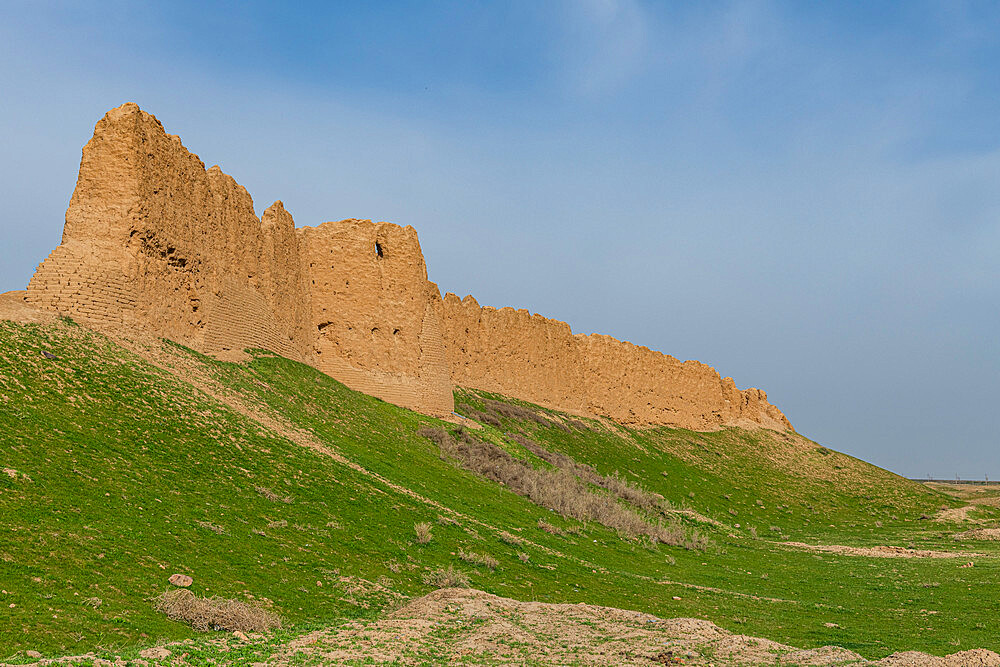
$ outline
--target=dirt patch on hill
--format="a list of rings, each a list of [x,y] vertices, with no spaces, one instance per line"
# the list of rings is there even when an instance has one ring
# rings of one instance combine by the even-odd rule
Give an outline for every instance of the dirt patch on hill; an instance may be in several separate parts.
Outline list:
[[[953,535],[955,539],[961,541],[993,541],[1000,540],[1000,528],[976,528]]]
[[[929,482],[924,485],[970,504],[959,507],[951,508],[945,507],[935,514],[934,520],[940,522],[951,522],[956,523],[967,522],[977,522],[975,518],[969,516],[970,512],[985,507],[1000,508],[1000,484],[953,484]]]
[[[840,545],[814,545],[798,542],[781,542],[781,546],[845,555],[887,558],[974,558],[985,557],[985,554],[970,552],[959,552],[912,549],[898,546],[887,546],[881,545],[870,547],[855,547]]]

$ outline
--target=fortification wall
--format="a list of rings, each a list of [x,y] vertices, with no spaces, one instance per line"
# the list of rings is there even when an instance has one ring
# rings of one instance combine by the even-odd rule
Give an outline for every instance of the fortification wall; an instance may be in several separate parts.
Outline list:
[[[67,212],[62,243],[39,267],[27,288],[26,302],[34,307],[70,316],[95,326],[138,328],[219,357],[239,357],[246,348],[263,348],[316,366],[354,388],[429,414],[449,414],[453,405],[435,301],[438,291],[429,283],[414,230],[384,223],[352,221],[296,230],[292,217],[278,201],[257,218],[250,194],[216,166],[209,169],[154,117],[130,103],[107,113],[84,148],[77,185]],[[348,326],[331,344],[331,323]],[[375,253],[376,236],[390,252],[383,258]]]
[[[580,414],[602,415],[633,425],[667,424],[709,430],[725,424],[790,428],[788,422],[759,389],[741,391],[707,365],[675,358],[608,337],[573,335],[568,325],[520,310],[483,308],[470,297],[441,296],[430,281],[414,228],[354,219],[298,229],[279,200],[257,218],[250,194],[216,166],[208,169],[153,117],[130,103],[106,113],[83,151],[78,181],[67,213],[62,243],[39,267],[26,290],[25,301],[35,308],[70,316],[95,326],[142,330],[220,357],[239,356],[245,348],[262,348],[311,364],[355,389],[427,414],[446,415],[453,409],[452,384],[488,390]]]
[[[440,303],[453,382],[457,385],[513,396],[549,407],[581,414],[604,415],[622,423],[637,426],[670,425],[699,430],[711,430],[723,425],[758,426],[790,430],[790,423],[779,410],[767,402],[766,394],[758,389],[738,390],[731,378],[722,378],[713,368],[696,361],[680,362],[674,357],[604,335],[573,334],[567,324],[519,309],[482,307],[471,296],[461,299],[449,292]]]
[[[416,231],[412,227],[354,219],[298,229],[312,296],[310,317],[314,329],[313,356],[316,367],[357,390],[378,396],[397,405],[436,414],[449,413],[453,408],[452,390],[435,302],[438,298],[437,287],[427,280],[427,272]]]
[[[177,136],[167,135],[159,121],[131,103],[110,111],[96,125],[94,134],[83,150],[78,182],[66,214],[62,243],[39,268],[28,287],[29,304],[63,313],[93,324],[141,326],[157,334],[210,353],[238,352],[249,347],[263,347],[302,361],[306,350],[306,311],[302,299],[287,300],[288,293],[300,291],[295,228],[289,218],[263,226],[255,214],[250,194],[216,166],[207,170],[199,158],[185,149]]]

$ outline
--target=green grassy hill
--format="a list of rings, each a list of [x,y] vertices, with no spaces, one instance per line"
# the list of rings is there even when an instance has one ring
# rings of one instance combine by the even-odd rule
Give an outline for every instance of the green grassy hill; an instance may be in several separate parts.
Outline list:
[[[354,392],[310,367],[262,352],[245,364],[221,363],[170,343],[123,346],[68,321],[47,325],[0,324],[0,660],[30,649],[53,655],[90,651],[125,651],[199,633],[154,611],[152,600],[176,571],[194,577],[193,592],[262,604],[284,618],[286,635],[347,617],[370,617],[433,589],[432,574],[449,566],[466,573],[472,586],[502,596],[551,602],[578,602],[636,609],[663,617],[700,616],[735,631],[805,647],[838,644],[872,658],[908,648],[942,654],[973,647],[1000,648],[1000,605],[995,594],[1000,560],[980,557],[971,569],[955,559],[873,558],[817,552],[779,544],[895,545],[1000,553],[991,543],[955,544],[956,526],[921,520],[959,501],[793,434],[732,429],[709,433],[664,428],[636,431],[603,420],[581,419],[480,392],[457,391],[456,403],[485,422],[483,430],[463,429]],[[589,498],[607,498],[615,489],[601,486],[608,478],[656,503],[612,499],[629,516],[685,534],[688,547],[663,544],[564,516],[464,467],[425,434],[437,429],[523,468],[554,473],[571,458]],[[431,524],[431,541],[420,544],[414,525]],[[494,563],[470,562],[470,554],[492,557]]]

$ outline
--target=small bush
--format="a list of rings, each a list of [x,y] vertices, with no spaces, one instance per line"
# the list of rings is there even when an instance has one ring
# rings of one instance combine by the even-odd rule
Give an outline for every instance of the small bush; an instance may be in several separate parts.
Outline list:
[[[517,555],[520,561],[527,563],[530,557],[529,554],[523,552],[519,552]]]
[[[290,504],[295,500],[290,496],[282,497],[268,488],[261,486],[255,486],[254,490],[259,494],[268,500],[274,502],[280,502]]]
[[[225,534],[225,528],[221,526],[205,521],[196,521],[197,525],[201,527],[211,531],[217,534]]]
[[[462,560],[477,565],[485,566],[491,570],[495,570],[499,564],[498,560],[488,554],[482,554],[471,552],[466,552],[459,548],[458,557]]]
[[[416,536],[416,541],[421,544],[426,544],[432,541],[432,527],[430,523],[422,522],[414,525]]]
[[[186,588],[167,591],[153,599],[154,608],[169,618],[187,623],[198,631],[221,630],[232,632],[261,632],[281,627],[281,619],[271,612],[259,607],[235,600],[215,597],[209,598],[200,598]]]
[[[499,538],[504,542],[511,545],[518,546],[522,545],[525,542],[521,538],[510,533],[506,531],[499,532]]]
[[[456,406],[460,411],[462,415],[473,420],[496,427],[500,427],[501,423],[495,414],[481,411],[465,403],[461,403]]]
[[[466,573],[449,565],[447,569],[439,569],[427,574],[422,578],[425,584],[434,586],[438,588],[468,588],[470,585],[470,579]]]
[[[564,535],[565,533],[562,529],[541,519],[539,519],[537,523],[537,527],[545,532],[556,535]]]
[[[661,498],[631,486],[616,476],[599,476],[592,468],[578,464],[570,457],[549,452],[526,438],[517,441],[555,462],[556,469],[536,469],[528,462],[517,458],[494,444],[480,440],[469,431],[461,428],[456,431],[457,439],[442,429],[421,433],[439,444],[442,459],[456,461],[459,466],[492,481],[502,484],[515,493],[526,497],[536,504],[559,513],[563,517],[585,521],[595,521],[618,532],[622,537],[629,539],[645,536],[662,543],[692,549],[704,549],[710,542],[696,531],[686,528],[675,518],[666,521],[649,517],[622,505],[615,496],[625,499],[632,504],[654,503],[658,508]],[[615,495],[594,492],[588,485],[589,480],[601,485]]]

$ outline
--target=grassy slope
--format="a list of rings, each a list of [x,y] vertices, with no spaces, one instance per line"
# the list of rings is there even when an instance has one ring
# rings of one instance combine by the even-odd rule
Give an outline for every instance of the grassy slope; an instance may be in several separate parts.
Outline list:
[[[592,431],[562,430],[506,420],[500,429],[485,428],[483,436],[502,443],[503,431],[521,429],[542,444],[609,473],[616,471],[669,498],[728,525],[707,530],[717,546],[705,553],[626,542],[602,527],[589,524],[580,535],[553,536],[536,528],[539,517],[563,527],[571,523],[440,459],[435,445],[415,434],[420,425],[441,423],[354,392],[307,366],[267,355],[242,365],[221,363],[170,345],[165,353],[183,372],[169,373],[85,329],[66,323],[44,327],[0,322],[0,467],[17,470],[17,480],[0,473],[0,659],[30,648],[50,653],[119,650],[195,633],[154,613],[149,602],[173,572],[190,573],[197,593],[265,601],[297,629],[345,616],[367,616],[431,588],[421,581],[429,570],[452,564],[470,572],[473,586],[499,595],[556,602],[581,602],[639,609],[663,616],[702,616],[732,630],[806,647],[835,643],[874,657],[909,648],[940,654],[978,646],[1000,648],[1000,603],[979,591],[995,589],[999,561],[988,559],[962,570],[954,560],[876,559],[810,553],[775,546],[770,539],[843,544],[916,544],[922,548],[954,549],[953,528],[916,519],[954,501],[890,474],[807,441],[765,431],[728,430],[707,434],[666,428],[637,432],[589,421]],[[460,562],[458,549],[491,554],[501,562],[495,573]],[[231,395],[246,409],[236,410],[180,379],[193,377]],[[435,522],[433,542],[415,545],[413,524]],[[302,446],[303,439],[339,451],[352,465]],[[498,539],[502,529],[529,540],[520,548]],[[292,503],[268,501],[254,486],[292,497]],[[480,394],[459,391],[458,401],[479,404]],[[300,429],[298,443],[289,440],[290,426]],[[455,516],[457,524],[438,522],[441,515]]]

